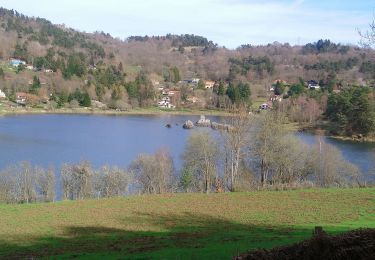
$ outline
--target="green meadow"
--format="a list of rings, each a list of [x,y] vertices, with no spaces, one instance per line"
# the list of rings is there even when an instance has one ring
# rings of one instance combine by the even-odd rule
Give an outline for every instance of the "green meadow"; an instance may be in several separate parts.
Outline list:
[[[65,259],[80,258],[147,259],[152,258],[175,259],[190,259],[194,258],[213,259],[228,259],[244,251],[259,248],[267,248],[294,243],[310,237],[315,226],[322,226],[330,235],[363,227],[375,228],[375,187],[364,189],[317,189],[282,191],[261,191],[245,193],[197,194],[175,194],[134,196],[110,199],[90,200],[18,205],[0,205],[0,258],[27,258],[31,257],[42,258],[53,257]]]

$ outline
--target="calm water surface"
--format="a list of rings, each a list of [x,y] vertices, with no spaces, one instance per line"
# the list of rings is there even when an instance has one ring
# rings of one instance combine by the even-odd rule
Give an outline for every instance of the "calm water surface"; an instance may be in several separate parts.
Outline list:
[[[188,137],[192,131],[182,129],[183,122],[187,120],[197,121],[199,116],[173,116],[169,115],[155,116],[110,116],[88,115],[18,115],[0,117],[0,169],[20,161],[29,161],[40,166],[53,166],[57,171],[64,162],[74,163],[83,160],[89,160],[95,168],[105,165],[115,165],[126,167],[141,153],[152,153],[162,147],[168,148],[172,155],[177,169],[181,166],[181,155]],[[346,159],[358,165],[365,174],[371,167],[375,151],[375,143],[360,143],[344,141],[323,137],[325,141],[334,145],[340,149]],[[304,133],[297,133],[303,141],[311,144],[318,140],[315,136]],[[208,117],[212,120],[220,122],[220,117]],[[172,128],[165,128],[166,123],[172,124]]]

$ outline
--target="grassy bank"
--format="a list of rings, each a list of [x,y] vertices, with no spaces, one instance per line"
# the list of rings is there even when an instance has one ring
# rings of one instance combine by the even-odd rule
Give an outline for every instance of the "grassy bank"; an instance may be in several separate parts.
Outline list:
[[[336,233],[362,227],[375,227],[375,189],[333,189],[282,191],[267,191],[244,193],[210,194],[174,194],[80,201],[67,201],[45,204],[13,205],[0,205],[0,258],[18,257],[23,258],[33,256],[49,256],[91,258],[109,257],[116,258],[151,258],[186,259],[197,258],[226,259],[246,250],[260,247],[270,248],[278,245],[289,244],[310,237],[314,226],[321,225],[330,233]]]
[[[106,110],[90,108],[86,108],[82,107],[72,109],[72,108],[51,109],[35,108],[11,107],[0,106],[0,115],[6,115],[29,114],[85,114],[108,115],[191,115],[222,116],[229,116],[234,115],[230,113],[225,111],[204,109],[200,110],[196,109],[162,109],[154,107],[133,109],[122,111],[110,109]]]

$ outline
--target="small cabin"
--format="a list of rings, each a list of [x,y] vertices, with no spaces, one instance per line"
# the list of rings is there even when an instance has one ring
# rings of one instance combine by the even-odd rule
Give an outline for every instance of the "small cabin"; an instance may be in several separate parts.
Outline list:
[[[269,107],[270,106],[266,103],[264,103],[260,105],[259,108],[259,109],[263,110],[267,110]]]
[[[313,80],[309,80],[307,83],[307,85],[309,89],[320,89],[319,83],[317,81]]]
[[[205,88],[208,89],[213,89],[213,88],[215,84],[215,82],[213,81],[206,81],[205,84]]]
[[[16,95],[16,103],[20,105],[25,105],[26,103],[27,98],[27,94],[23,92],[17,92]]]

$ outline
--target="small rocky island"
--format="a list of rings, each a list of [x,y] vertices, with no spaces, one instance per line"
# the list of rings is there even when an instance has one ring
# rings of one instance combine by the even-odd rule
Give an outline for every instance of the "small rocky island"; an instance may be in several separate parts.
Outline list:
[[[200,118],[195,124],[190,120],[185,121],[184,125],[183,123],[183,128],[186,129],[191,129],[195,127],[193,126],[202,127],[210,127],[215,130],[221,129],[225,130],[229,130],[232,126],[231,125],[214,122],[209,119],[208,119],[203,115],[201,115]]]

